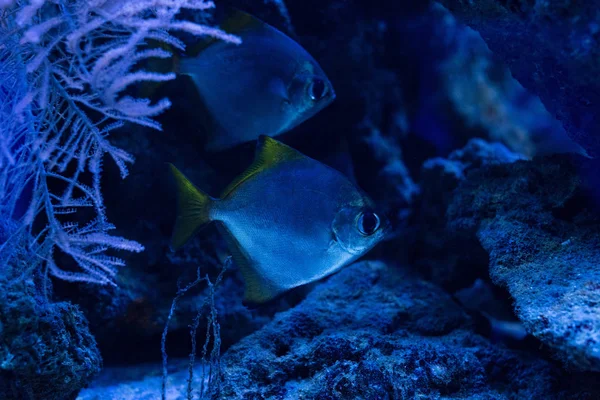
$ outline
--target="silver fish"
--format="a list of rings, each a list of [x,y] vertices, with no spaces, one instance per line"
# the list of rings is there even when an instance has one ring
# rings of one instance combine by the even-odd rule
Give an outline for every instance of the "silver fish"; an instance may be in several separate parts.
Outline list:
[[[258,138],[260,134],[275,136],[293,128],[314,115],[332,102],[336,98],[333,86],[319,65],[309,53],[296,42],[275,28],[241,11],[234,11],[220,27],[230,33],[238,35],[243,41],[240,45],[214,40],[202,45],[202,49],[196,57],[182,58],[179,62],[178,73],[191,76],[206,109],[205,127],[209,137],[206,149],[213,151],[221,150]]]
[[[260,136],[253,164],[227,187],[219,199],[210,197],[196,187],[174,166],[170,166],[178,188],[178,214],[172,241],[172,249],[180,248],[202,227],[213,221],[217,222],[243,275],[245,283],[245,304],[263,303],[290,289],[315,281],[335,272],[363,255],[384,238],[390,225],[385,217],[375,212],[374,202],[341,173],[313,159],[270,137]]]

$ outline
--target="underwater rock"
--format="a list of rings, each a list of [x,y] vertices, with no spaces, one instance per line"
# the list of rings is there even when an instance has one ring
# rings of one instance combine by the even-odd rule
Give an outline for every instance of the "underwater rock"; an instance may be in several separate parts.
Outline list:
[[[13,400],[28,399],[61,400],[75,398],[77,394],[100,371],[102,360],[94,338],[88,328],[88,322],[78,307],[68,302],[50,303],[44,289],[50,290],[40,273],[30,274],[39,264],[39,259],[26,251],[26,242],[22,241],[22,245],[15,247],[16,257],[0,268],[0,350],[0,398]],[[0,231],[0,240],[3,235]]]
[[[529,333],[535,336],[569,367],[590,371],[600,371],[600,263],[600,250],[597,245],[600,235],[599,198],[594,197],[597,192],[597,172],[600,168],[599,161],[567,156],[553,156],[526,162],[487,166],[472,171],[455,192],[447,211],[449,226],[455,231],[473,231],[489,257],[490,276],[495,283],[506,288],[514,300],[516,313]]]
[[[415,184],[407,167],[404,161],[401,148],[393,136],[386,137],[375,127],[365,123],[365,127],[369,132],[364,139],[368,149],[372,152],[375,159],[383,164],[377,175],[381,189],[381,192],[386,194],[378,199],[382,203],[386,204],[389,209],[396,211],[395,219],[401,221],[409,215],[410,211],[410,206],[419,193],[419,187]]]
[[[548,111],[558,119],[569,135],[584,147],[592,157],[600,155],[600,137],[596,134],[600,129],[600,37],[600,0],[578,1],[568,1],[485,0],[475,1],[439,0],[459,21],[467,24],[479,32],[492,52],[503,60],[510,69],[512,74],[526,89],[539,96]]]
[[[483,279],[478,278],[471,287],[465,288],[458,291],[452,296],[460,303],[473,319],[475,323],[475,332],[490,338],[493,343],[500,342],[512,348],[518,348],[523,349],[539,347],[539,342],[535,341],[532,336],[528,334],[522,324],[514,314],[511,304],[506,299],[510,297],[503,289]]]
[[[501,143],[489,143],[481,139],[471,139],[464,148],[454,151],[447,158],[435,158],[427,160],[422,167],[419,182],[421,192],[413,211],[413,216],[410,220],[410,228],[401,239],[411,245],[402,247],[410,248],[409,262],[420,274],[452,292],[470,285],[479,277],[487,276],[488,257],[472,234],[460,232],[450,232],[446,225],[446,211],[454,196],[454,191],[466,177],[470,170],[486,165],[509,163],[526,158],[511,151]]]
[[[439,3],[432,2],[428,11],[418,15],[400,15],[390,19],[388,36],[390,48],[395,43],[397,58],[406,64],[415,66],[416,72],[407,72],[399,68],[403,75],[403,85],[406,89],[405,102],[407,106],[410,131],[435,147],[438,156],[445,156],[454,149],[462,147],[472,137],[501,142],[512,150],[528,157],[565,152],[585,153],[584,149],[571,138],[556,117],[549,112],[535,93],[531,93],[513,76],[505,63],[498,59],[477,31],[463,24]]]
[[[565,374],[557,367],[528,353],[510,350],[500,345],[493,345],[486,339],[472,332],[469,318],[451,297],[434,285],[419,279],[401,268],[391,268],[380,262],[365,261],[349,266],[313,290],[302,303],[290,310],[277,314],[274,320],[260,330],[242,340],[227,351],[222,360],[223,379],[221,389],[212,398],[282,399],[313,398],[325,399],[376,398],[435,398],[442,396],[465,398],[590,398],[600,395],[600,387],[576,374]]]

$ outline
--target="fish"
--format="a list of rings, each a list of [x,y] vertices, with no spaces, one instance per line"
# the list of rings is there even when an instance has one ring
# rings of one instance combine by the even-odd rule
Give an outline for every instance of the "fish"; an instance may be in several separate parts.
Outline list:
[[[454,296],[472,318],[475,325],[475,329],[480,333],[490,337],[493,342],[500,342],[513,347],[525,346],[531,339],[522,323],[515,317],[511,307],[498,294],[492,284],[478,278],[473,283],[470,287],[463,288],[454,293]]]
[[[230,10],[220,29],[241,38],[241,45],[213,39],[208,39],[189,52],[195,56],[178,58],[176,72],[191,78],[200,96],[203,108],[198,113],[203,116],[201,123],[208,137],[205,149],[214,152],[224,150],[245,142],[255,140],[262,134],[273,137],[292,129],[313,116],[332,102],[336,96],[333,86],[325,73],[315,59],[298,43],[280,31],[255,17],[238,10]]]
[[[187,179],[173,164],[169,165],[177,187],[178,209],[171,245],[173,251],[179,249],[202,228],[214,221],[225,239],[234,261],[240,268],[245,285],[244,305],[262,304],[293,288],[317,281],[339,270],[365,254],[385,237],[390,227],[387,217],[377,211],[372,200],[340,172],[268,136],[262,135],[258,138],[253,163],[226,188],[218,199],[203,192]]]

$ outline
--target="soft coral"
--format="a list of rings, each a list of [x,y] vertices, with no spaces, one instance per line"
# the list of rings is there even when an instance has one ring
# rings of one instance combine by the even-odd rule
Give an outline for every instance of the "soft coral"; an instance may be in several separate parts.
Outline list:
[[[143,251],[142,244],[107,233],[115,227],[107,221],[100,184],[103,157],[107,154],[116,162],[123,178],[127,175],[127,163],[133,162],[133,156],[111,144],[107,135],[127,121],[161,130],[160,125],[153,118],[171,105],[167,98],[153,104],[147,99],[136,98],[123,94],[130,85],[145,81],[162,81],[174,79],[173,73],[160,74],[141,69],[140,63],[150,58],[168,58],[172,54],[162,49],[148,47],[148,41],[154,40],[182,50],[185,44],[169,32],[181,31],[194,35],[209,35],[220,39],[238,43],[240,39],[215,28],[175,18],[183,8],[202,11],[215,7],[212,2],[204,0],[76,0],[20,1],[0,7],[0,38],[0,76],[5,77],[0,84],[0,218],[17,219],[22,223],[19,232],[26,230],[35,234],[36,246],[50,273],[65,280],[112,284],[121,260],[106,254],[107,250]],[[73,258],[80,268],[80,272],[68,271],[58,266],[53,255],[57,249]],[[94,214],[84,227],[61,215],[77,213],[83,207],[93,208]],[[33,230],[34,221],[45,221],[41,230]],[[0,252],[13,244],[10,238],[0,246]],[[18,204],[28,204],[21,213]]]

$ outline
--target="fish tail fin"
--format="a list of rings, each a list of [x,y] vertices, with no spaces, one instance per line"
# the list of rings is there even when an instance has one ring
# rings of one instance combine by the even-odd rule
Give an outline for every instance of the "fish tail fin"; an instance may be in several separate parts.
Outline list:
[[[176,183],[178,195],[178,208],[177,217],[171,243],[171,249],[176,250],[182,246],[196,233],[211,222],[210,210],[215,200],[205,193],[200,190],[187,179],[174,165],[169,163],[169,167],[172,173]]]

